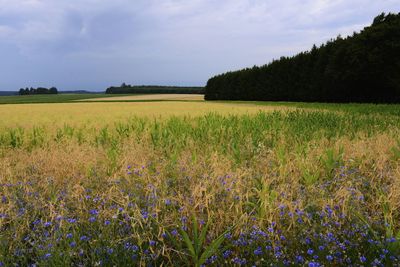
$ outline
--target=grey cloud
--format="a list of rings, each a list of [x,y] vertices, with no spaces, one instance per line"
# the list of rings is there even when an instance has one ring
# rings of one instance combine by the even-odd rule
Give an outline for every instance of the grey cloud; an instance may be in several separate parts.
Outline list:
[[[313,43],[320,44],[339,34],[347,35],[369,24],[374,16],[383,11],[399,12],[397,0],[356,0],[352,1],[338,0],[190,0],[78,0],[0,0],[0,69],[4,77],[0,81],[0,90],[14,90],[22,86],[55,85],[63,89],[82,89],[101,90],[113,83],[156,84],[204,85],[208,78],[217,73],[267,62],[283,55],[291,55],[311,47]]]

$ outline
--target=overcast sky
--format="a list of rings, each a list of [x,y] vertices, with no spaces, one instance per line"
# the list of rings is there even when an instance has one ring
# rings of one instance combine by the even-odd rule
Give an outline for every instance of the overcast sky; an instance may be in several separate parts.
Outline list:
[[[264,64],[275,58],[292,55],[310,48],[314,43],[320,44],[339,34],[345,36],[370,24],[375,16],[382,12],[399,12],[400,7],[399,0],[126,0],[0,0],[0,90],[17,90],[21,87],[56,86],[62,90],[102,90],[111,85],[118,85],[124,82],[132,84],[187,85],[204,85],[210,76],[227,71]]]

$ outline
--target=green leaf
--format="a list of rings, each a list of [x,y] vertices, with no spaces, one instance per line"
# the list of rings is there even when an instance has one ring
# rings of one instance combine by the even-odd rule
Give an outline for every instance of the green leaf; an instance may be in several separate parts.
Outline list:
[[[206,238],[206,233],[207,235],[208,228],[211,222],[211,220],[209,220],[202,230],[200,234],[200,236],[198,242],[198,246],[197,251],[200,251],[201,247],[204,243]]]
[[[187,247],[188,248],[191,255],[195,261],[197,261],[197,257],[196,252],[193,246],[192,242],[189,237],[185,230],[180,229],[180,232]]]
[[[215,239],[205,250],[202,254],[198,263],[200,265],[202,264],[210,257],[215,253],[219,250],[218,249],[225,240],[226,239],[225,236],[229,231],[225,231],[225,232]]]
[[[193,232],[193,239],[194,247],[196,255],[199,253],[199,249],[201,246],[201,244],[199,244],[198,235],[198,226],[197,221],[194,215],[192,215]]]

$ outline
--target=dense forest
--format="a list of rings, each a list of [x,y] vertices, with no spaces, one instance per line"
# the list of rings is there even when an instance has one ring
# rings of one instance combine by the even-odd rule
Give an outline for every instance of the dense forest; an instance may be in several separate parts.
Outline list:
[[[118,87],[113,86],[106,89],[106,94],[204,94],[204,87],[189,87],[167,86],[132,86],[124,83]]]
[[[56,87],[52,87],[48,89],[49,88],[37,87],[39,88],[34,88],[30,87],[32,88],[21,88],[19,91],[19,95],[31,95],[48,94],[58,94],[58,91]]]
[[[372,25],[363,29],[360,33],[355,33],[347,38],[337,37],[318,47],[314,45],[310,51],[304,52],[292,57],[283,57],[268,64],[260,67],[256,66],[238,71],[225,73],[212,78],[207,83],[205,95],[205,100],[249,100],[272,101],[333,102],[360,102],[383,103],[400,103],[400,14],[381,14],[374,19]]]

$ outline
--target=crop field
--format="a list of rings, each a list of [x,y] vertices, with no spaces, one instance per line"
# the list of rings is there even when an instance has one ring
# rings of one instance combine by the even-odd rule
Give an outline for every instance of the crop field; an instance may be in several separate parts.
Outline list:
[[[182,101],[153,102],[72,103],[0,105],[0,266],[312,266],[398,266],[400,258],[400,105],[348,105]]]
[[[118,96],[114,96],[110,97],[110,96],[103,98],[92,98],[80,100],[81,101],[123,101],[154,100],[192,100],[190,101],[199,100],[204,100],[204,95],[196,94],[144,94],[142,95]]]
[[[56,95],[27,95],[19,96],[21,95],[9,96],[0,96],[0,104],[15,104],[38,103],[59,103],[68,102],[85,99],[104,98],[104,94],[60,94]]]

